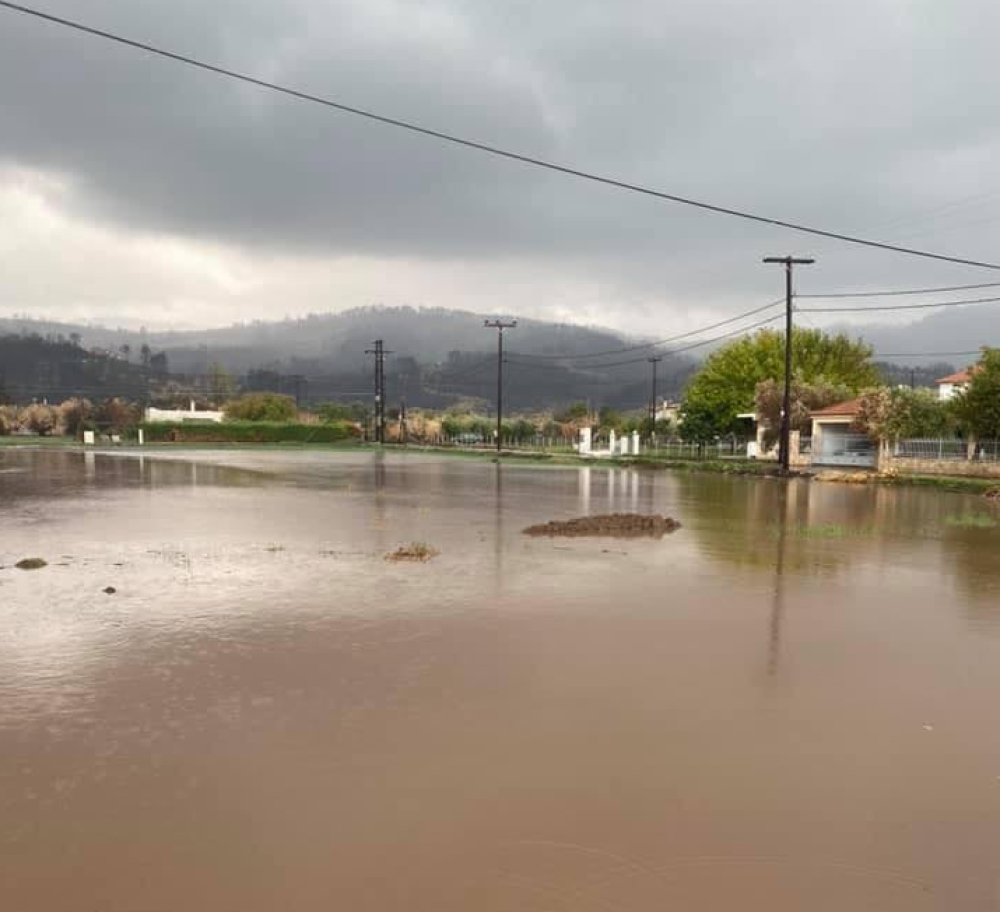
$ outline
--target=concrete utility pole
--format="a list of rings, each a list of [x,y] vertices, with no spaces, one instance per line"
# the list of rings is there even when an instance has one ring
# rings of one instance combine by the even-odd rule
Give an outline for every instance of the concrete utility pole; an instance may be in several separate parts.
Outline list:
[[[652,385],[649,415],[651,422],[655,425],[657,406],[657,364],[663,360],[662,356],[647,357],[647,361],[651,364],[652,370]]]
[[[502,418],[503,380],[503,335],[504,329],[511,329],[517,326],[517,321],[506,323],[500,320],[484,320],[484,326],[488,328],[496,328],[498,332],[497,388],[497,418],[496,447],[498,456],[502,448]]]
[[[383,340],[379,339],[373,341],[374,349],[366,350],[365,354],[371,354],[375,356],[374,382],[375,386],[374,430],[375,440],[382,445],[385,441],[385,386],[384,363],[385,355],[394,353],[384,349]]]
[[[781,264],[785,266],[786,280],[786,320],[785,343],[785,372],[779,458],[780,471],[787,473],[790,467],[790,418],[792,370],[793,300],[793,266],[798,265],[809,265],[816,262],[813,258],[783,257],[765,257],[763,262],[769,264]]]

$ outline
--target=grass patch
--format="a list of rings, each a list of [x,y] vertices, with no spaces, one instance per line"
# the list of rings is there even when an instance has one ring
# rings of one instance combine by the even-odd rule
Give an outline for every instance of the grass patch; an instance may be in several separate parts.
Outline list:
[[[967,513],[947,516],[945,520],[946,525],[957,528],[971,528],[988,529],[997,528],[1000,524],[994,516],[983,513]]]
[[[995,479],[970,477],[913,475],[878,475],[873,478],[875,483],[887,485],[897,485],[911,487],[930,487],[958,493],[984,494],[997,487]]]
[[[54,447],[74,445],[77,441],[73,438],[64,436],[39,436],[17,435],[0,436],[0,447]]]
[[[875,534],[875,528],[871,526],[852,527],[833,523],[806,525],[791,525],[786,527],[785,533],[797,538],[826,540],[870,537]],[[775,537],[779,537],[782,531],[780,526],[774,526],[771,533]]]

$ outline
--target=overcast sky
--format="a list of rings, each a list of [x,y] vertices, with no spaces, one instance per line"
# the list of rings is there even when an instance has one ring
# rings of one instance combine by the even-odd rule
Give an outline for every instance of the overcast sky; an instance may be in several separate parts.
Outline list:
[[[801,275],[799,291],[991,281],[996,273],[875,252],[720,217],[503,161],[233,82],[0,9],[0,313],[166,326],[205,326],[381,303],[446,306],[606,325],[634,333],[671,333],[765,303],[782,293],[781,273],[759,263],[766,254],[815,254],[820,261]],[[38,0],[39,8],[357,106],[668,191],[783,218],[979,259],[1000,259],[1000,126],[996,52],[1000,7],[994,0],[670,0],[535,0],[171,0]]]

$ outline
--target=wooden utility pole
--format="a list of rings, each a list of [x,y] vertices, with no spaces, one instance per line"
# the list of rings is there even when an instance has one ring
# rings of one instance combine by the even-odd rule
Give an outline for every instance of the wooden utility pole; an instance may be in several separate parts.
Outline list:
[[[484,320],[484,326],[488,328],[496,328],[498,332],[497,383],[497,415],[496,448],[499,456],[502,448],[502,422],[503,400],[503,333],[505,329],[511,329],[517,326],[517,321],[509,322]]]
[[[647,361],[651,364],[652,370],[652,384],[651,397],[649,409],[649,417],[654,426],[654,433],[657,407],[657,364],[663,360],[662,356],[647,357]]]
[[[816,261],[811,258],[797,258],[790,256],[783,257],[765,257],[763,263],[784,265],[786,277],[786,319],[785,342],[785,371],[779,458],[779,465],[782,473],[787,473],[790,468],[790,438],[791,418],[790,414],[791,402],[793,314],[793,266],[798,265],[810,265]]]
[[[371,354],[375,356],[374,384],[375,388],[374,392],[375,398],[374,420],[375,424],[374,433],[376,442],[380,444],[385,443],[385,386],[384,359],[386,355],[394,353],[384,349],[384,343],[382,339],[378,339],[373,342],[375,349],[366,350],[366,354]]]

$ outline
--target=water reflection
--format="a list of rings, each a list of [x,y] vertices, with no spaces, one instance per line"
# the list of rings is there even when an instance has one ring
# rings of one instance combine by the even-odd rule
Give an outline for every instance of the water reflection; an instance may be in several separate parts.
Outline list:
[[[768,674],[772,677],[777,674],[781,651],[781,633],[785,610],[785,563],[788,528],[788,512],[789,488],[788,484],[781,484],[779,488],[775,553],[774,590],[769,629]]]
[[[994,813],[1000,734],[991,723],[1000,686],[1000,638],[980,634],[996,628],[997,532],[947,525],[946,517],[983,504],[934,492],[828,486],[606,468],[548,469],[389,454],[263,453],[197,453],[194,461],[60,452],[2,457],[0,532],[0,815],[0,908],[31,912],[66,907],[67,896],[86,908],[274,909],[294,882],[296,908],[324,910],[335,893],[346,907],[384,912],[535,909],[739,908],[964,912],[990,907],[1000,816]],[[534,540],[519,535],[524,526],[551,518],[629,509],[672,514],[683,528],[660,541]],[[396,566],[382,560],[387,547],[410,540],[429,540],[442,554],[428,564]],[[34,575],[11,569],[12,548],[53,558]]]

